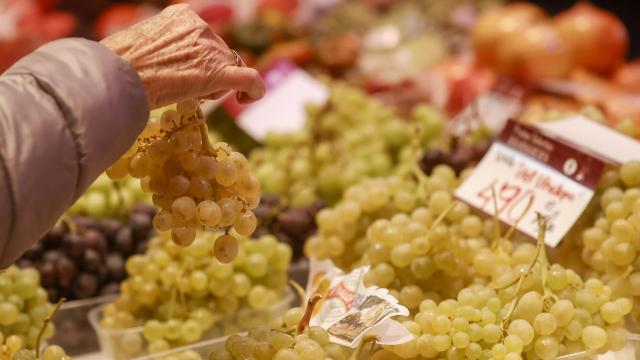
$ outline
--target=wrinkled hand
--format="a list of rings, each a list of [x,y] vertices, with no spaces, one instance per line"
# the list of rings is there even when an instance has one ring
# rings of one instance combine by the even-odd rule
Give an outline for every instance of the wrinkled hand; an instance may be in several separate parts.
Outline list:
[[[236,66],[236,57],[223,40],[211,31],[207,24],[185,4],[169,6],[160,13],[133,26],[103,39],[101,43],[129,62],[138,73],[143,83],[150,109],[152,109],[188,98],[199,98],[216,99],[231,91],[239,91],[238,101],[245,103],[260,99],[265,93],[264,83],[256,70],[242,66]]]

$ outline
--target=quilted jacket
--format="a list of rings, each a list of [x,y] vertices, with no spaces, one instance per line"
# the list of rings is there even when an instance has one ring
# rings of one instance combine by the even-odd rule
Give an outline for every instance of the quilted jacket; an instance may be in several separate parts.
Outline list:
[[[100,173],[128,149],[144,126],[148,115],[148,107],[141,80],[130,64],[99,43],[81,39],[64,39],[47,44],[20,60],[0,76],[0,268],[8,266],[55,224],[63,212],[75,201]]]

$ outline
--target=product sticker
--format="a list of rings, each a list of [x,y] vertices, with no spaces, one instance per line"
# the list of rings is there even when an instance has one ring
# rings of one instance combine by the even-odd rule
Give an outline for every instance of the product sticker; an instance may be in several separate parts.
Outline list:
[[[407,308],[399,304],[397,299],[390,295],[387,289],[375,287],[365,287],[362,280],[369,267],[365,266],[355,269],[349,273],[345,273],[328,260],[318,261],[311,259],[309,279],[306,291],[308,297],[317,293],[323,296],[322,300],[316,304],[310,322],[310,326],[320,326],[329,332],[331,342],[345,346],[355,348],[366,333],[375,334],[378,338],[377,343],[384,345],[394,345],[404,343],[415,337],[403,326],[390,318],[394,316],[408,316],[409,312]]]
[[[456,197],[490,216],[497,212],[498,219],[510,227],[517,222],[516,229],[534,239],[538,234],[536,212],[540,212],[546,219],[548,228],[545,243],[550,246],[555,247],[578,219],[591,199],[604,168],[604,161],[548,136],[537,128],[510,120],[471,175],[455,191]]]

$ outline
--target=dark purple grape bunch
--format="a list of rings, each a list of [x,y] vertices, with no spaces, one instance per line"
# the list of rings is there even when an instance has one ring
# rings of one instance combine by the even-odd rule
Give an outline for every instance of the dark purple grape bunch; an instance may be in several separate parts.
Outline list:
[[[274,195],[263,195],[260,204],[254,211],[258,219],[258,226],[252,237],[257,238],[266,234],[271,234],[277,237],[281,241],[291,245],[293,252],[293,261],[299,260],[303,255],[303,246],[306,239],[317,231],[317,226],[315,222],[315,214],[326,205],[322,200],[318,200],[310,205],[290,208],[282,204],[279,197]]]
[[[451,150],[449,152],[439,149],[427,149],[419,162],[420,167],[425,174],[430,174],[436,166],[442,164],[450,166],[458,176],[465,169],[478,163],[487,151],[491,144],[491,140],[484,140],[472,145],[468,145],[454,139],[452,142]]]
[[[125,261],[131,255],[145,252],[148,241],[154,235],[152,221],[155,211],[154,207],[140,203],[130,209],[128,217],[123,221],[116,219],[95,219],[87,217],[69,217],[68,222],[60,221],[38,242],[18,260],[17,265],[21,267],[35,267],[40,272],[42,285],[49,293],[50,301],[55,302],[63,297],[69,300],[82,299],[102,295],[119,293],[119,282],[126,278]]]

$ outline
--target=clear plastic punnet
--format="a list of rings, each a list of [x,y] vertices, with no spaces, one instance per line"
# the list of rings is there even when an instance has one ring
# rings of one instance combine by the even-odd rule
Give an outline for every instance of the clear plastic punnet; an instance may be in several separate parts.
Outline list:
[[[259,324],[267,324],[274,318],[282,315],[290,308],[294,298],[293,292],[288,288],[279,301],[266,310],[242,309],[230,314],[220,316],[210,329],[206,330],[201,337],[201,341],[178,348],[175,348],[163,353],[151,354],[147,352],[148,343],[143,336],[143,327],[139,326],[125,329],[105,329],[100,324],[104,305],[95,308],[89,312],[89,320],[96,333],[102,353],[105,358],[116,360],[133,359],[153,359],[160,358],[170,353],[192,349],[201,349],[205,351],[215,344],[220,343],[224,346],[224,338],[229,335],[246,331]]]

